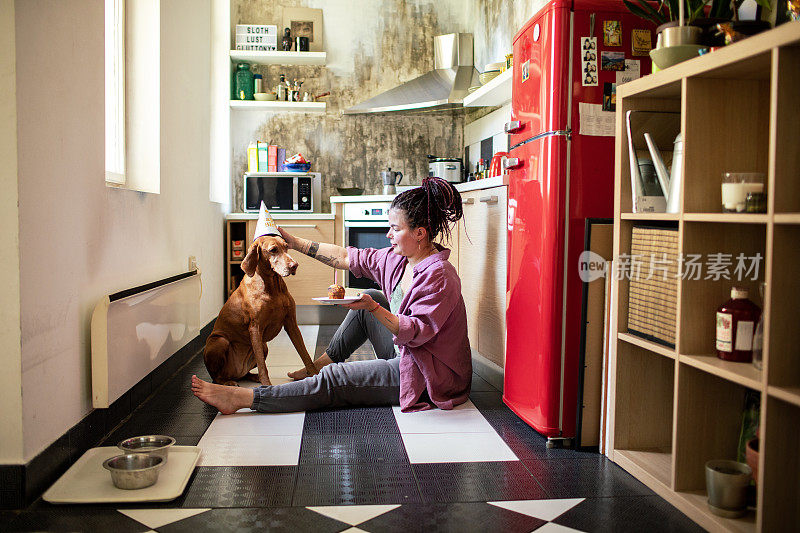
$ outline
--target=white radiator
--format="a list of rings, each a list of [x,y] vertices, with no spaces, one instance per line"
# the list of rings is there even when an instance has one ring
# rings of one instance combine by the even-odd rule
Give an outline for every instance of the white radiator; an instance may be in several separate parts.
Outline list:
[[[93,404],[94,408],[106,408],[177,351],[198,335],[200,329],[199,308],[201,289],[201,275],[199,269],[103,297],[96,305],[92,314],[91,331],[92,387]]]

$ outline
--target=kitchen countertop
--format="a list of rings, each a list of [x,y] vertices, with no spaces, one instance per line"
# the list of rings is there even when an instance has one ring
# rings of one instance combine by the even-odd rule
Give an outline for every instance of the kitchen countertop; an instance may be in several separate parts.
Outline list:
[[[290,213],[282,212],[270,212],[272,218],[276,220],[296,219],[319,220],[334,220],[334,214],[330,213],[317,213],[295,212]],[[230,213],[225,216],[226,220],[257,220],[259,215],[257,212],[248,213],[240,212],[236,212],[234,213]]]
[[[460,192],[464,192],[489,188],[499,186],[508,185],[508,174],[469,182],[458,183],[455,188]],[[395,195],[360,195],[356,196],[330,196],[330,203],[380,202],[390,202],[394,199]]]

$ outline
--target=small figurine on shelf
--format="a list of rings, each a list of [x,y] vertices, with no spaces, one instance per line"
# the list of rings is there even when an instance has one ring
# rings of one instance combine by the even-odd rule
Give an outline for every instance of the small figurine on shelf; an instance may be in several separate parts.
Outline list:
[[[284,34],[282,38],[282,51],[291,51],[292,45],[292,41],[291,37],[290,28],[284,28]]]

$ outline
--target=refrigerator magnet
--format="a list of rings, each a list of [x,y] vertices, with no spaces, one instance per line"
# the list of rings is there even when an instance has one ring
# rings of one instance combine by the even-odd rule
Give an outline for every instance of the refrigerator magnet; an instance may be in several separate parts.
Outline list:
[[[527,60],[521,64],[521,82],[524,82],[528,80],[529,76],[529,60]]]
[[[644,29],[632,29],[632,56],[648,56],[652,47],[651,40],[651,34],[650,30]]]
[[[609,20],[603,22],[603,40],[605,46],[621,46],[622,42],[621,38],[622,32],[621,21]]]
[[[621,71],[625,70],[625,56],[623,51],[601,51],[601,70],[617,71]]]
[[[597,58],[597,37],[581,37],[580,42],[580,48],[579,52],[581,59],[581,76],[582,86],[597,86],[598,63]]]

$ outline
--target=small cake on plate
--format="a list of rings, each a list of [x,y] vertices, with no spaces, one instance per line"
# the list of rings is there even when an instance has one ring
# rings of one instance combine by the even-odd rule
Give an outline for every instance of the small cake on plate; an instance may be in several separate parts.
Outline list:
[[[345,295],[345,288],[338,284],[334,284],[328,287],[328,299],[343,299]]]

